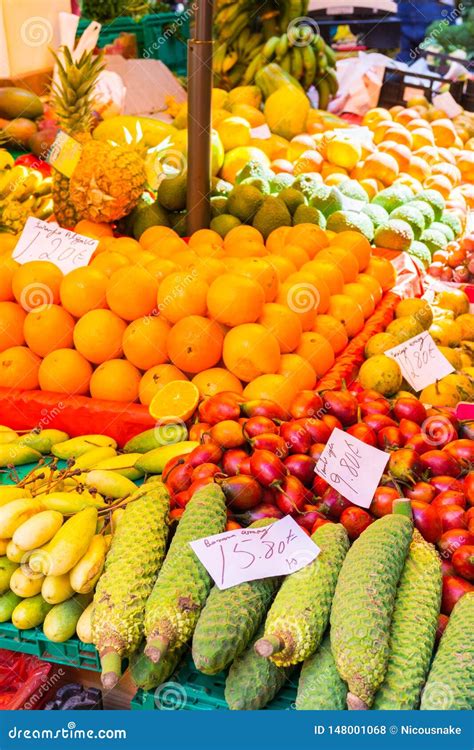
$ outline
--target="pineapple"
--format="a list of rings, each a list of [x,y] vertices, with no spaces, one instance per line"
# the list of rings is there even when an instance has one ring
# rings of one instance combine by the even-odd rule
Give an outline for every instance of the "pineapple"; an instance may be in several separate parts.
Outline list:
[[[94,57],[92,52],[84,53],[79,60],[75,62],[69,49],[63,48],[62,60],[56,57],[58,69],[59,81],[53,90],[53,103],[62,130],[80,142],[85,143],[91,138],[90,133],[93,123],[92,109],[93,99],[93,93],[99,74],[103,70],[102,56]],[[70,180],[59,172],[53,169],[53,194],[55,217],[59,224],[66,227],[74,227],[80,217],[71,201],[69,192]]]

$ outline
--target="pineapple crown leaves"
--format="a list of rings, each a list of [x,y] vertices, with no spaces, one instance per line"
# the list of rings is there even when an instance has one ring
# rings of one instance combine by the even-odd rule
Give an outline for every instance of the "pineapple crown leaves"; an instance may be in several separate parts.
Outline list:
[[[59,81],[52,86],[53,103],[61,126],[68,134],[83,132],[89,132],[92,126],[92,114],[93,92],[100,74],[105,68],[102,51],[96,58],[93,52],[84,52],[79,60],[75,61],[70,49],[66,47],[61,47],[62,57],[53,52],[57,65]]]

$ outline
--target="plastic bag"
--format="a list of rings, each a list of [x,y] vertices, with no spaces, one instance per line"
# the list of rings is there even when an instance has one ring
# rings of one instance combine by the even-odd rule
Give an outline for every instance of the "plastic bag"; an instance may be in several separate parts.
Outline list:
[[[34,656],[0,649],[0,710],[31,710],[40,708],[46,699],[51,688],[53,665],[43,661]]]

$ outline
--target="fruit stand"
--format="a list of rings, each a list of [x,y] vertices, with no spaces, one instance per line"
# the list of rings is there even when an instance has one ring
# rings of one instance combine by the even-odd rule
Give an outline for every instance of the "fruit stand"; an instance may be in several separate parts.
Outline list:
[[[266,3],[248,25],[251,2],[214,2],[214,87],[208,91],[211,16],[185,8],[172,13],[155,3],[83,3],[83,19],[63,14],[73,33],[51,52],[47,95],[17,85],[0,88],[0,651],[0,669],[18,657],[23,669],[40,672],[44,662],[76,671],[46,699],[11,688],[12,707],[97,708],[116,696],[132,710],[459,711],[473,709],[474,537],[474,117],[445,90],[369,108],[362,115],[334,111],[339,83],[336,52],[315,26],[306,2]],[[129,113],[124,87],[107,66],[118,49],[135,76],[145,59],[185,75],[175,50],[189,38],[190,75],[183,101],[166,94],[166,111]],[[462,78],[450,90],[462,101],[467,82]],[[136,34],[136,58],[127,59],[130,33]]]

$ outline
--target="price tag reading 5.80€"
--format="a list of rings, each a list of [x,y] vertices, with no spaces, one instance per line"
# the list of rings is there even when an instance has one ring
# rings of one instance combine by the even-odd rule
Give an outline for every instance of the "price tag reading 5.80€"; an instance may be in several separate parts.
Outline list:
[[[452,372],[454,368],[439,350],[430,334],[425,330],[424,332],[412,338],[401,344],[386,351],[385,355],[397,362],[406,380],[416,391],[420,391]]]
[[[324,479],[343,496],[358,506],[366,508],[370,506],[374,494],[389,458],[388,454],[371,446],[335,427],[316,465],[315,472]]]
[[[218,588],[223,590],[244,582],[275,576],[291,574],[304,567],[315,559],[320,552],[319,548],[289,515],[263,528],[249,528],[217,534],[190,543],[191,547],[214,580]]]

